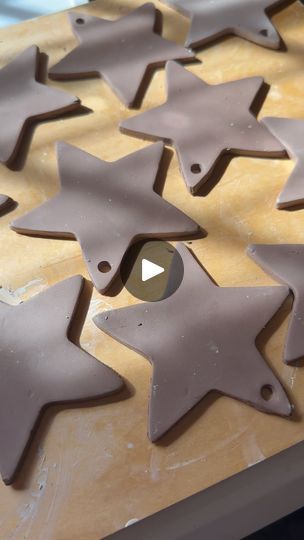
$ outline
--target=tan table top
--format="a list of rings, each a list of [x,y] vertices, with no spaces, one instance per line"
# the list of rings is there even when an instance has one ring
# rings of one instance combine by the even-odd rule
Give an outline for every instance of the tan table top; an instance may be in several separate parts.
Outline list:
[[[95,407],[51,410],[46,416],[34,441],[18,482],[14,487],[6,487],[0,482],[0,538],[14,540],[95,540],[121,528],[132,518],[142,518],[239,471],[303,439],[304,427],[304,370],[283,365],[281,358],[288,318],[288,306],[284,307],[258,342],[262,352],[292,397],[297,410],[291,421],[260,413],[246,405],[225,397],[205,399],[156,446],[150,443],[146,435],[147,410],[151,367],[145,359],[101,333],[90,320],[99,311],[137,302],[125,289],[116,297],[101,296],[95,291],[80,342],[85,349],[116,369],[127,379],[130,389],[124,400],[113,399]],[[9,195],[19,202],[18,208],[0,219],[1,265],[1,299],[15,301],[28,298],[63,278],[79,273],[87,275],[78,244],[72,241],[32,238],[16,234],[8,228],[9,222],[52,196],[58,189],[54,142],[64,140],[110,162],[149,143],[119,133],[117,125],[120,120],[134,114],[123,106],[104,82],[96,79],[49,84],[76,94],[94,113],[46,122],[36,128],[24,170],[13,172],[0,165],[0,192]],[[303,238],[304,211],[291,212],[275,210],[275,200],[294,165],[288,160],[234,158],[220,181],[207,198],[189,196],[185,188],[174,155],[162,195],[201,224],[208,232],[208,238],[193,241],[191,247],[196,255],[221,286],[264,285],[275,283],[245,255],[246,244],[254,242],[301,242]],[[273,18],[288,47],[288,52],[271,51],[237,38],[230,38],[207,48],[197,55],[204,63],[189,65],[188,69],[212,84],[260,74],[272,86],[260,114],[304,118],[304,8],[296,2]],[[0,31],[0,64],[4,65],[25,48],[35,43],[48,55],[50,67],[76,45],[65,12],[29,21]],[[99,0],[78,10],[114,19],[141,4],[138,0]],[[164,36],[183,43],[188,25],[187,20],[165,6],[155,2],[164,15]],[[164,70],[158,70],[154,76],[145,97],[142,109],[146,110],[163,102],[165,97]]]

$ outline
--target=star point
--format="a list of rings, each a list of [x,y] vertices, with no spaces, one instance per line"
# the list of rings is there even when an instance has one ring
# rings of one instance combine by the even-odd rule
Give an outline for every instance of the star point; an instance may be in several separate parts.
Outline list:
[[[7,211],[10,207],[14,205],[14,201],[9,197],[5,195],[1,194],[0,195],[0,215],[1,215]]]
[[[249,246],[248,251],[249,256],[265,271],[281,283],[287,284],[293,292],[294,298],[292,313],[289,324],[287,336],[285,344],[283,360],[288,364],[304,357],[304,341],[303,337],[304,313],[304,281],[303,277],[304,261],[304,244],[258,244]]]
[[[269,130],[283,145],[286,149],[288,156],[295,161],[295,166],[282,191],[277,198],[277,208],[282,209],[304,204],[304,146],[303,142],[304,136],[304,120],[285,118],[267,117],[262,119],[262,123],[266,125]]]

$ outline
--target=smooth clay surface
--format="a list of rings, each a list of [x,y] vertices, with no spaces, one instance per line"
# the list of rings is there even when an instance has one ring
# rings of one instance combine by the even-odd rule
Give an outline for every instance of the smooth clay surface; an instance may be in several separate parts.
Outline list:
[[[41,57],[39,49],[33,45],[22,52],[0,71],[0,110],[1,120],[0,143],[0,161],[16,169],[15,162],[24,139],[30,140],[31,136],[28,128],[30,122],[52,118],[74,110],[80,107],[79,99],[67,93],[50,88],[38,81],[41,68]]]
[[[157,143],[109,164],[70,145],[59,143],[57,147],[59,173],[61,184],[61,190],[56,196],[28,214],[13,222],[12,226],[16,231],[31,234],[39,234],[44,236],[74,237],[79,241],[92,282],[99,292],[105,292],[119,272],[121,261],[129,246],[140,237],[175,237],[179,235],[188,238],[199,232],[199,226],[192,220],[160,197],[154,190],[154,186],[163,153],[163,143]]]
[[[109,398],[100,406],[46,413],[15,490],[0,483],[0,519],[2,540],[25,538],[32,540],[95,540],[123,527],[131,520],[139,519],[237,472],[303,439],[304,427],[304,369],[285,365],[282,360],[290,309],[286,304],[257,342],[259,349],[295,404],[293,420],[264,414],[229,397],[208,397],[191,412],[156,446],[147,439],[147,419],[151,366],[140,355],[102,334],[92,321],[94,315],[104,310],[139,303],[124,289],[116,296],[103,296],[94,291],[81,339],[82,347],[129,379],[129,390],[120,401]],[[104,81],[92,80],[48,83],[77,96],[95,113],[72,116],[41,124],[35,130],[29,155],[23,171],[14,173],[0,164],[0,191],[19,203],[18,208],[0,218],[1,262],[0,298],[15,305],[65,278],[77,274],[88,276],[79,245],[74,241],[23,236],[9,229],[9,223],[33,209],[56,194],[59,188],[55,142],[62,140],[106,161],[114,161],[151,143],[121,134],[117,126],[120,121],[135,115],[122,105]],[[173,154],[162,196],[208,230],[208,236],[187,244],[220,286],[261,286],[278,284],[247,256],[245,251],[248,244],[303,243],[304,211],[276,210],[276,200],[294,167],[294,161],[286,159],[233,158],[217,184],[207,197],[193,197],[187,191]],[[288,52],[268,50],[234,36],[197,53],[203,64],[188,65],[187,69],[210,84],[218,84],[240,78],[262,76],[271,87],[259,116],[303,118],[304,75],[303,68],[304,38],[304,6],[295,3],[271,18],[287,46]],[[5,65],[34,42],[50,56],[49,65],[54,65],[77,45],[66,14],[60,13],[0,31],[1,65]],[[118,0],[97,0],[80,11],[114,20],[138,6],[141,2]],[[164,13],[163,37],[184,44],[190,22],[162,3],[156,2],[157,7]],[[163,69],[153,76],[141,110],[148,110],[165,102],[165,73]]]
[[[173,144],[179,158],[181,172],[184,178],[187,188],[193,193],[197,193],[201,185],[205,184],[213,175],[216,164],[224,154],[272,157],[281,157],[285,153],[282,145],[268,130],[265,126],[257,121],[250,108],[263,84],[263,79],[259,77],[247,78],[220,85],[208,85],[200,78],[194,76],[176,62],[168,62],[166,66],[167,88],[167,101],[159,107],[135,116],[120,124],[120,129],[124,132],[144,138],[162,139]]]
[[[255,0],[254,2],[248,0],[162,0],[167,4],[191,19],[190,29],[186,41],[186,46],[196,47],[213,41],[224,36],[233,34],[263,46],[275,49],[279,48],[281,39],[275,27],[271,22],[269,13],[272,8],[286,5],[286,0]]]
[[[104,78],[124,104],[131,107],[135,101],[146,73],[150,69],[162,65],[168,60],[172,59],[187,60],[194,58],[194,53],[177,44],[161,38],[154,30],[156,19],[156,10],[152,3],[148,3],[113,22],[85,15],[75,11],[69,15],[70,22],[74,32],[80,43],[77,47],[57,64],[50,69],[50,76],[55,79],[67,79],[98,75]]]
[[[264,412],[290,417],[292,409],[284,390],[257,350],[255,344],[256,338],[285,300],[289,292],[288,287],[218,287],[196,261],[183,244],[178,244],[177,249],[183,261],[184,275],[179,288],[169,298],[156,302],[150,302],[104,312],[94,317],[95,324],[106,333],[145,356],[153,365],[149,409],[148,434],[153,443],[158,440],[212,390],[247,403]]]
[[[74,321],[78,302],[84,283],[82,276],[74,276],[57,284],[15,307],[4,302],[0,302],[0,318],[1,330],[0,348],[1,352],[0,379],[1,383],[0,430],[1,445],[0,450],[0,472],[4,482],[9,485],[15,480],[17,471],[25,454],[38,423],[38,419],[46,406],[55,403],[86,401],[106,396],[122,389],[123,381],[115,372],[73,344],[69,337],[69,330]]]

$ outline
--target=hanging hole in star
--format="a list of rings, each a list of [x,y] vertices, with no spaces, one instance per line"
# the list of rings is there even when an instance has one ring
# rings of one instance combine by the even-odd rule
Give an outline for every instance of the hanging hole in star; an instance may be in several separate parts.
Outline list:
[[[98,270],[102,273],[107,273],[111,270],[111,266],[109,262],[107,261],[101,261],[98,265]]]
[[[195,174],[199,174],[201,172],[201,168],[200,164],[196,163],[195,163],[191,165],[191,172]]]
[[[80,17],[81,18],[77,18],[76,21],[77,24],[81,25],[85,23],[85,20],[84,19]]]
[[[262,398],[266,401],[268,401],[272,398],[274,391],[272,386],[268,384],[265,384],[261,389],[261,394]]]
[[[260,34],[266,37],[268,36],[268,30],[266,29],[262,29],[260,32]]]
[[[142,326],[143,324],[144,323],[140,323],[136,326]]]

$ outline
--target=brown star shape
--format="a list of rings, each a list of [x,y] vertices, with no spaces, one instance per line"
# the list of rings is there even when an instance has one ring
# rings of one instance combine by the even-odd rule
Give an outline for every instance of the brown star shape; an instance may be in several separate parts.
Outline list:
[[[294,296],[294,303],[284,350],[284,362],[287,364],[304,357],[304,335],[303,331],[304,325],[304,244],[287,244],[267,245],[259,244],[249,246],[248,253],[253,260],[263,269],[275,279],[280,282],[288,285],[292,291]]]
[[[161,0],[166,4],[180,12],[191,20],[191,24],[185,45],[195,47],[206,44],[219,38],[220,37],[233,34],[253,42],[259,45],[273,49],[278,49],[282,40],[269,18],[268,11],[272,8],[287,4],[286,0]]]
[[[280,209],[286,208],[304,203],[304,121],[299,119],[277,118],[268,117],[261,120],[276,138],[283,144],[290,158],[295,160],[295,167],[287,182],[287,183],[277,200],[277,207]]]
[[[128,107],[133,106],[137,100],[138,92],[148,68],[163,66],[168,59],[190,60],[194,57],[194,53],[177,44],[164,39],[154,32],[156,20],[156,9],[152,3],[147,3],[123,17],[115,21],[111,21],[79,13],[68,13],[73,31],[80,43],[75,49],[49,70],[49,76],[54,79],[67,79],[98,75],[104,78],[121,101]]]
[[[78,98],[70,94],[38,82],[37,75],[40,62],[40,55],[38,47],[34,46],[28,48],[0,71],[0,161],[9,166],[14,162],[24,138],[28,124],[34,121],[48,119],[80,107],[80,102]]]
[[[118,273],[122,259],[129,246],[142,237],[170,237],[178,235],[188,236],[198,232],[200,227],[182,212],[160,197],[153,189],[163,152],[163,143],[156,143],[111,163],[100,160],[75,147],[61,142],[57,148],[59,173],[61,182],[61,190],[57,195],[28,214],[12,222],[12,229],[25,234],[37,234],[45,236],[56,236],[64,238],[75,238],[79,241],[88,270],[95,287],[101,292],[105,291]]]
[[[56,403],[75,402],[98,398],[120,390],[123,385],[122,379],[111,369],[70,341],[69,336],[84,281],[81,276],[75,276],[53,286],[27,301],[17,306],[13,306],[0,302],[0,322],[1,326],[0,349],[0,469],[3,480],[6,484],[11,484],[14,480],[39,419],[46,406]]]
[[[153,364],[153,371],[149,410],[149,438],[154,442],[164,434],[204,397],[213,390],[245,402],[265,412],[286,416],[291,414],[292,408],[283,388],[256,348],[255,339],[283,302],[288,294],[288,287],[263,287],[219,288],[202,269],[184,245],[179,244],[177,248],[184,262],[184,276],[180,287],[168,298],[158,302],[146,303],[105,312],[94,317],[95,324],[102,330],[122,343],[142,354]]]
[[[228,153],[240,155],[277,157],[285,154],[284,148],[268,130],[265,126],[258,122],[250,109],[252,103],[263,84],[263,79],[259,76],[216,85],[209,85],[185,69],[175,62],[168,62],[166,66],[167,86],[168,97],[166,102],[160,106],[125,120],[120,125],[121,131],[143,137],[147,136],[153,139],[161,139],[175,147],[179,160],[180,166],[187,188],[193,193],[197,192],[202,184],[206,182],[212,174],[214,166],[223,153]]]

